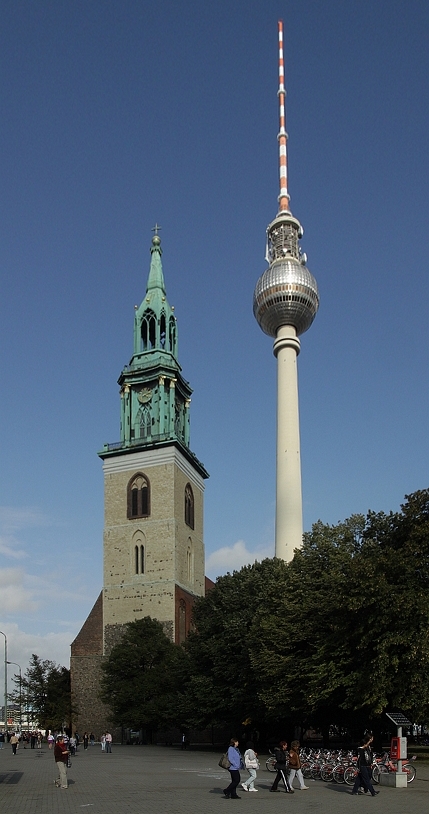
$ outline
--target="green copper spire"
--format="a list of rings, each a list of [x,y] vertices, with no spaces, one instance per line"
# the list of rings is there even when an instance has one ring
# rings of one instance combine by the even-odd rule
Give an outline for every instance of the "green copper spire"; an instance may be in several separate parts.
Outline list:
[[[147,286],[147,291],[154,289],[159,289],[165,297],[166,294],[164,278],[162,268],[161,257],[162,255],[161,240],[157,233],[152,239],[151,254],[152,256],[149,276]]]
[[[168,303],[161,260],[162,254],[161,241],[157,232],[159,227],[155,227],[155,234],[152,239],[150,267],[145,296],[140,306],[135,310],[134,325],[134,352],[129,364],[123,370],[119,378],[121,401],[121,438],[119,443],[106,445],[99,455],[103,458],[109,455],[173,443],[181,449],[197,468],[203,477],[208,476],[203,466],[189,449],[190,435],[190,407],[192,390],[188,382],[183,378],[178,358],[177,323],[173,307]]]
[[[172,354],[177,361],[177,327],[173,309],[169,304],[167,298],[161,259],[162,253],[160,236],[156,233],[152,239],[150,268],[145,297],[135,314],[134,337],[134,356],[156,350]]]

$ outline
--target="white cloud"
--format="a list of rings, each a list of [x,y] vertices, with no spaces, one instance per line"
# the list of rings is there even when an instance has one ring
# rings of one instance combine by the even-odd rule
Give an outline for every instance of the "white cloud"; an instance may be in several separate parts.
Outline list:
[[[221,547],[209,555],[206,560],[206,573],[211,579],[215,579],[217,576],[240,569],[244,566],[273,556],[273,545],[271,544],[261,547],[253,551],[248,550],[244,541],[239,539],[234,545]]]
[[[1,628],[8,638],[8,660],[15,662],[21,666],[23,675],[28,667],[33,652],[43,660],[47,659],[69,668],[70,654],[70,645],[77,634],[80,625],[70,626],[69,630],[56,633],[50,633],[43,635],[29,634],[19,629],[17,624],[2,624]],[[0,635],[0,687],[4,687],[4,669],[3,648],[4,638]],[[12,664],[8,666],[8,689],[13,690],[12,677],[19,672],[17,667]],[[0,690],[0,703],[2,703],[3,690]]]
[[[0,535],[0,553],[7,557],[15,559],[21,559],[26,556],[24,550],[16,548],[16,542],[12,536],[8,536]]]
[[[63,586],[61,576],[50,574],[39,576],[27,572],[19,568],[0,568],[0,613],[4,616],[8,616],[25,613],[32,613],[57,600],[61,603],[87,601],[87,596],[79,591],[66,590]]]
[[[25,587],[25,574],[21,569],[15,568],[8,568],[4,569],[0,569],[0,611],[3,615],[27,612],[33,613],[39,606],[38,602],[34,601],[32,592]]]
[[[15,559],[21,559],[27,556],[26,552],[22,547],[22,542],[17,539],[16,534],[25,530],[37,528],[46,528],[54,524],[52,520],[38,509],[34,507],[20,507],[0,506],[0,553],[7,557]]]
[[[35,507],[24,507],[20,508],[4,506],[0,506],[0,527],[5,534],[12,534],[23,529],[39,527],[47,527],[53,525],[53,520]]]

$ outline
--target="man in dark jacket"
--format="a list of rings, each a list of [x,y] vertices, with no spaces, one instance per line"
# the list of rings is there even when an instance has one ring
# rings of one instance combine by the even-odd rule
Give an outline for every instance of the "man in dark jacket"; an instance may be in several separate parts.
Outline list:
[[[286,793],[295,793],[290,786],[288,779],[288,770],[289,758],[287,750],[287,741],[280,741],[279,746],[274,749],[274,752],[276,759],[275,767],[277,771],[276,777],[270,790],[272,792],[278,792],[278,784],[282,779],[284,784]]]
[[[57,738],[54,749],[54,757],[58,770],[59,776],[55,781],[55,785],[64,789],[68,789],[67,774],[67,764],[69,752],[66,748],[64,742],[64,738],[60,734]]]
[[[371,766],[373,759],[371,744],[373,740],[373,736],[369,734],[361,741],[361,744],[358,749],[358,761],[357,763],[358,771],[351,795],[358,795],[360,786],[363,785],[365,792],[370,792],[373,797],[380,792],[374,790],[371,780]]]

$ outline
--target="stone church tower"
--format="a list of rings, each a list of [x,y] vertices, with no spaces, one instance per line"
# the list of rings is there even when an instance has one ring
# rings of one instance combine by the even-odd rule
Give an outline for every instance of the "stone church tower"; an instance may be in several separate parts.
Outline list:
[[[98,733],[107,727],[106,710],[98,699],[101,660],[121,638],[125,623],[147,616],[158,619],[173,642],[181,644],[189,630],[193,601],[205,593],[203,529],[203,505],[204,483],[209,474],[190,449],[190,398],[192,390],[182,375],[178,359],[177,319],[167,299],[161,260],[161,241],[156,228],[151,247],[151,262],[145,297],[134,313],[134,355],[119,377],[121,404],[120,442],[106,445],[99,454],[103,461],[104,479],[104,558],[103,589],[71,648],[72,700],[75,710],[73,729]]]

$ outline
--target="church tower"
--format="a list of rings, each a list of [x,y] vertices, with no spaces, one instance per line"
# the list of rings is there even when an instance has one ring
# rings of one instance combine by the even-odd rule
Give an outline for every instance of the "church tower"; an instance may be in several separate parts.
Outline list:
[[[190,405],[192,389],[182,375],[178,357],[177,323],[173,307],[168,304],[163,273],[161,241],[156,226],[151,246],[151,261],[145,296],[140,306],[135,311],[133,356],[119,377],[121,405],[120,442],[105,445],[99,455],[103,461],[104,479],[104,545],[103,588],[93,608],[71,647],[71,678],[74,730],[101,732],[109,727],[109,711],[98,697],[102,662],[122,636],[125,624],[147,616],[158,619],[173,642],[181,644],[189,630],[194,599],[205,594],[205,586],[212,583],[204,577],[203,511],[204,481],[209,475],[190,448]]]
[[[166,633],[177,643],[183,641],[189,628],[192,605],[195,597],[204,595],[203,504],[204,480],[209,475],[190,449],[190,406],[192,389],[182,375],[178,357],[178,333],[174,308],[168,304],[163,272],[161,241],[156,227],[152,240],[150,269],[144,299],[134,313],[134,355],[119,377],[121,404],[120,443],[106,444],[99,454],[103,461],[105,496],[103,612],[104,650],[108,652],[120,636],[123,624],[148,615],[162,622]]]

